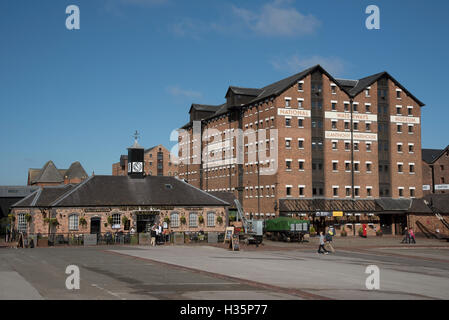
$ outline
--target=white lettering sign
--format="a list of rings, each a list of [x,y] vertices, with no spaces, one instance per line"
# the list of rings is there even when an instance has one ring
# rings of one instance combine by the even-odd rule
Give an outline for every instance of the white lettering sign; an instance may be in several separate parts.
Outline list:
[[[418,124],[420,123],[420,119],[417,117],[398,116],[391,116],[390,119],[391,122],[396,123],[403,123]]]
[[[325,112],[325,118],[330,119],[349,120],[351,119],[351,115],[350,113],[336,112]],[[377,115],[369,114],[363,114],[353,113],[353,120],[364,121],[377,121]]]
[[[325,131],[325,138],[328,139],[338,139],[347,140],[351,139],[351,133],[349,132],[333,131]],[[354,132],[353,135],[353,139],[356,140],[373,141],[377,141],[377,134],[373,133],[368,133]]]
[[[291,116],[306,117],[310,117],[311,113],[310,110],[294,109],[279,108],[278,111],[278,115],[281,116]]]
[[[423,189],[422,190],[426,191],[430,190],[430,185],[423,185]]]
[[[435,186],[435,190],[449,190],[449,184],[438,184],[436,185]]]

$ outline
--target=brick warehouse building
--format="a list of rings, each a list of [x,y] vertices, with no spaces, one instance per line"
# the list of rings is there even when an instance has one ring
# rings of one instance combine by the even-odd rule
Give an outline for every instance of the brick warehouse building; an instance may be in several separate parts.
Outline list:
[[[422,149],[422,159],[423,181],[423,192],[426,196],[427,194],[440,193],[449,193],[449,145],[444,149]]]
[[[229,87],[226,93],[226,102],[221,105],[192,105],[189,111],[190,121],[179,130],[179,177],[193,185],[207,191],[232,191],[242,204],[246,215],[265,218],[279,215],[280,200],[320,198],[351,200],[386,197],[394,199],[422,197],[421,138],[421,108],[425,105],[387,72],[380,73],[357,80],[336,79],[318,65],[262,88]],[[253,130],[253,136],[239,133]]]
[[[178,176],[178,167],[177,160],[172,158],[173,156],[168,149],[167,149],[162,145],[158,145],[151,148],[145,150],[144,154],[145,168],[145,172],[147,175],[170,176]],[[128,155],[120,155],[120,162],[114,163],[112,166],[112,175],[127,175],[128,161]]]

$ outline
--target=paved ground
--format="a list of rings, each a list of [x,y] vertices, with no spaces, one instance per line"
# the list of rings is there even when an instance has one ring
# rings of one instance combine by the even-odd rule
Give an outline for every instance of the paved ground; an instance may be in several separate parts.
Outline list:
[[[336,253],[332,255],[317,255],[316,250],[316,240],[312,239],[309,244],[267,242],[261,247],[244,247],[238,252],[233,252],[219,246],[161,246],[156,248],[123,246],[113,247],[71,247],[20,249],[0,248],[0,299],[205,299],[420,299],[449,299],[449,247],[447,243],[433,240],[419,241],[418,245],[398,245],[398,238],[368,239],[335,239]],[[65,267],[71,264],[79,266],[81,275],[81,289],[72,291],[65,289]],[[365,270],[368,265],[377,265],[380,270],[380,290],[366,290],[365,283],[367,276]]]

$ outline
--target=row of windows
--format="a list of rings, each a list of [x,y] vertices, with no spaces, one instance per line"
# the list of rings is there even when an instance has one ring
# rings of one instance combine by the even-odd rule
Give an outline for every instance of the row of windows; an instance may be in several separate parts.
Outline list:
[[[180,226],[181,220],[180,214],[177,212],[172,212],[170,215],[170,226],[174,228]],[[191,227],[198,227],[199,223],[199,217],[197,213],[195,212],[191,212],[189,213],[188,222],[188,226]],[[207,227],[214,227],[215,225],[215,213],[213,212],[208,212],[206,218],[206,223]]]

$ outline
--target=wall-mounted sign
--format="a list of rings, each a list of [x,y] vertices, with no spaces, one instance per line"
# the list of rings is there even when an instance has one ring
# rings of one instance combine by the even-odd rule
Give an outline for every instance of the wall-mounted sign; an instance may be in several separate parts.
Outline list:
[[[310,110],[297,109],[279,108],[278,111],[278,115],[281,116],[289,116],[306,117],[310,117],[311,115],[311,114]]]
[[[343,211],[333,211],[332,213],[334,217],[342,217],[343,215]]]
[[[111,210],[111,208],[86,208],[85,207],[84,212],[110,212]]]
[[[336,112],[325,112],[325,118],[330,119],[346,120],[350,120],[351,119],[351,115],[350,113]],[[363,114],[353,113],[353,120],[360,121],[371,121],[376,122],[377,120],[377,115],[373,114]]]
[[[449,190],[449,184],[436,184],[435,186],[435,190]]]
[[[325,138],[328,139],[333,139],[350,140],[351,138],[351,133],[349,132],[333,131],[325,131]],[[353,139],[356,140],[373,141],[377,141],[377,134],[373,133],[354,132],[353,135]]]
[[[420,118],[418,117],[399,116],[398,116],[390,116],[390,121],[394,123],[402,123],[419,124],[420,122]]]
[[[422,190],[426,191],[430,190],[430,185],[423,185],[423,186]]]
[[[333,216],[332,215],[332,213],[330,212],[316,212],[316,216],[319,217]]]

